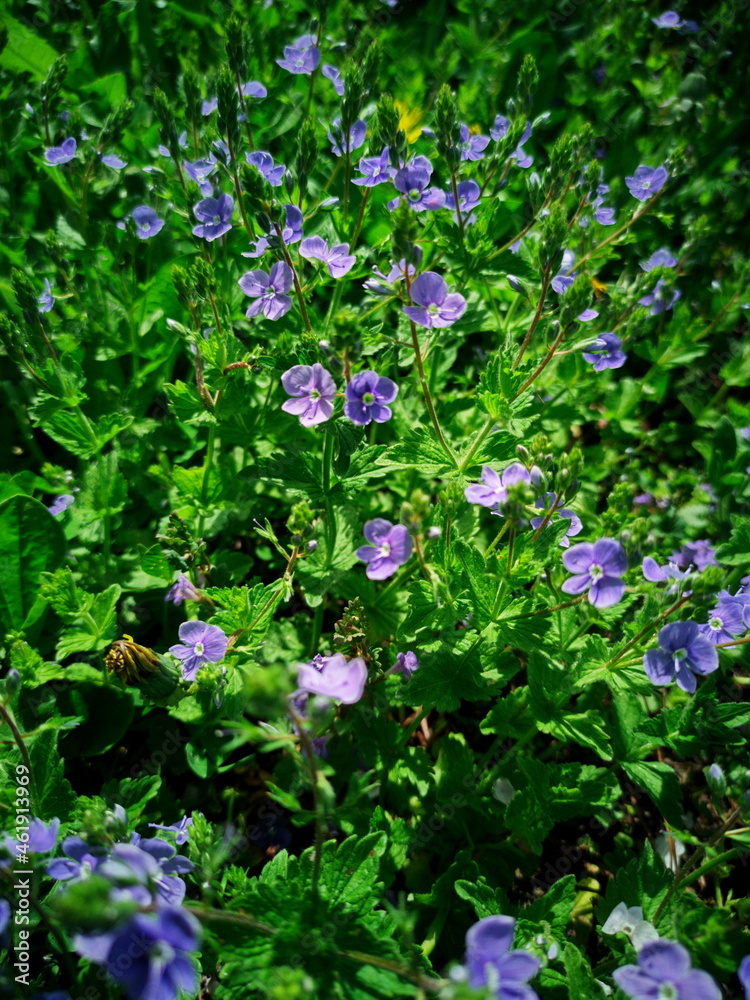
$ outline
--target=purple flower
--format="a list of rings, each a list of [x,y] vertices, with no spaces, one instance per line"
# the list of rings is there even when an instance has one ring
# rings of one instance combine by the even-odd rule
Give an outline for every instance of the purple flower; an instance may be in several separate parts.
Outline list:
[[[642,566],[642,571],[645,579],[651,582],[663,582],[669,579],[680,581],[690,575],[690,570],[685,571],[681,570],[676,562],[670,560],[667,565],[663,567],[659,565],[653,557],[648,556],[643,559]],[[638,498],[633,502],[640,502]],[[647,494],[644,496],[651,496]]]
[[[179,573],[177,581],[170,587],[165,597],[165,601],[172,602],[175,606],[179,606],[184,600],[198,601],[202,598],[200,593],[184,573]]]
[[[408,205],[415,211],[431,210],[445,207],[445,193],[437,187],[428,187],[433,170],[432,166],[428,158],[424,156],[416,156],[410,163],[397,171],[393,180],[394,186],[402,195],[388,203],[388,208],[393,211],[401,201],[401,197],[405,197]]]
[[[208,197],[201,200],[193,208],[194,214],[201,224],[194,227],[192,231],[193,235],[212,241],[222,236],[231,229],[231,222],[234,206],[233,198],[227,194],[221,194],[218,198]]]
[[[466,955],[465,959],[469,985],[475,989],[488,987],[495,991],[498,1000],[538,1000],[537,993],[525,984],[540,970],[542,963],[538,958],[523,950],[510,951],[513,940],[515,920],[508,916],[496,915],[483,918],[469,929],[466,936]]]
[[[207,624],[201,621],[189,621],[180,625],[178,632],[181,643],[170,647],[169,652],[182,662],[182,674],[187,681],[194,681],[199,668],[208,662],[217,663],[223,659],[227,649],[228,639],[224,632],[217,626]]]
[[[662,14],[657,18],[651,18],[652,22],[659,28],[666,28],[677,29],[682,27],[685,23],[680,17],[678,13],[670,10]]]
[[[378,375],[374,370],[366,370],[355,375],[346,387],[345,415],[354,423],[363,426],[368,424],[373,420],[377,423],[384,423],[392,417],[392,411],[387,404],[394,401],[398,393],[398,387],[391,379]]]
[[[329,372],[318,362],[311,366],[298,364],[282,374],[281,381],[284,389],[292,398],[282,404],[282,410],[299,417],[301,424],[306,427],[314,426],[330,419],[333,412],[336,389],[335,383]]]
[[[243,97],[252,97],[256,99],[261,99],[267,96],[267,88],[258,81],[249,81],[244,83],[240,89]]]
[[[38,818],[34,818],[29,826],[27,846],[29,851],[38,854],[45,854],[53,851],[57,843],[60,819],[55,816],[48,825]]]
[[[165,908],[151,915],[140,914],[134,917],[112,936],[106,959],[106,968],[111,977],[123,988],[130,1000],[175,1000],[181,990],[191,997],[197,995],[199,976],[190,954],[198,949],[200,930],[199,924],[191,914],[184,910],[175,908]]]
[[[669,997],[675,1000],[721,1000],[721,991],[710,975],[704,971],[692,969],[689,953],[678,943],[664,939],[657,939],[644,945],[638,953],[638,965],[627,965],[615,970],[612,975],[618,986],[633,1000],[656,1000]]]
[[[481,484],[477,483],[470,484],[464,489],[465,498],[469,503],[476,504],[495,510],[507,501],[508,495],[508,488],[521,483],[537,485],[539,481],[539,470],[535,465],[531,471],[520,463],[515,462],[499,473],[488,466],[484,466],[481,475]]]
[[[210,196],[213,191],[213,186],[208,178],[217,170],[217,159],[213,154],[209,154],[207,158],[198,160],[193,162],[188,161],[184,161],[183,165],[187,174],[197,185],[204,196]]]
[[[271,186],[276,187],[281,186],[286,167],[283,164],[275,165],[272,157],[268,152],[262,151],[254,151],[245,154],[246,160],[249,164],[255,166],[262,176]]]
[[[606,332],[599,335],[597,339],[583,352],[583,358],[588,362],[593,364],[593,369],[598,372],[607,369],[615,369],[621,367],[627,359],[627,355],[622,350],[622,342],[614,333]]]
[[[300,37],[290,46],[284,47],[284,58],[276,60],[277,64],[291,73],[310,75],[316,70],[320,62],[320,52],[315,43],[315,37],[309,34]]]
[[[114,170],[120,170],[127,166],[127,162],[123,160],[116,154],[100,154],[101,161],[107,166]]]
[[[556,276],[552,278],[551,285],[553,290],[559,294],[564,294],[573,283],[576,273],[573,269],[575,264],[576,256],[574,252],[570,250],[564,250],[562,259],[559,270]]]
[[[187,138],[187,131],[183,130],[179,135],[177,140],[177,144],[180,149],[186,148],[188,143]],[[170,149],[165,145],[158,145],[158,152],[162,157],[169,158],[171,155]]]
[[[104,851],[100,848],[91,846],[79,837],[71,836],[62,841],[61,849],[67,858],[55,858],[47,862],[47,873],[54,879],[61,881],[78,882],[84,880],[95,870],[104,859]]]
[[[185,816],[180,820],[168,826],[153,823],[149,823],[150,827],[168,831],[175,831],[175,843],[180,846],[187,842],[189,838],[189,828],[193,823],[192,817]]]
[[[694,674],[705,675],[717,669],[719,664],[717,651],[712,643],[705,636],[701,635],[698,625],[693,622],[677,622],[663,626],[658,635],[659,648],[650,650],[644,655],[644,669],[652,683],[658,686],[668,685],[675,679],[680,688],[689,693],[693,693],[696,689],[697,683]]]
[[[337,156],[343,156],[347,152],[357,149],[363,145],[366,135],[366,123],[361,120],[355,121],[349,131],[348,139],[344,135],[339,116],[332,121],[327,137],[331,143],[332,152]]]
[[[602,538],[593,543],[579,543],[568,549],[563,555],[563,564],[568,572],[575,574],[562,584],[563,593],[580,594],[588,590],[588,601],[596,608],[605,609],[619,602],[625,593],[625,585],[621,578],[627,568],[627,559],[621,544],[612,538]]]
[[[392,180],[396,172],[390,162],[390,151],[387,145],[378,157],[361,157],[357,169],[364,176],[352,179],[355,185],[372,187]]]
[[[481,196],[481,190],[476,181],[469,180],[457,183],[458,202],[461,213],[467,223],[472,223],[474,219],[466,217],[479,205]],[[452,191],[446,191],[445,196],[445,207],[454,210],[456,209],[456,205],[455,198]],[[454,211],[454,221],[458,222],[458,214]]]
[[[393,285],[398,281],[402,281],[407,273],[411,279],[416,273],[416,266],[411,263],[407,263],[406,259],[401,259],[398,263],[391,261],[391,269],[387,276],[373,266],[373,273],[379,280],[369,279],[363,283],[363,287],[372,294],[389,296],[393,294]],[[418,256],[421,261],[421,250]]]
[[[284,261],[279,261],[272,266],[269,274],[259,269],[248,272],[240,278],[238,283],[245,294],[256,299],[246,311],[246,316],[250,318],[262,312],[265,317],[272,320],[280,318],[290,310],[292,303],[291,297],[287,294],[293,283],[293,271]]]
[[[677,263],[677,259],[673,257],[669,250],[665,248],[661,248],[653,253],[647,261],[642,261],[639,265],[644,272],[649,272],[656,267],[674,267]]]
[[[737,975],[745,992],[745,1000],[750,1000],[750,955],[746,955],[741,961],[737,971]]]
[[[298,685],[301,690],[313,694],[317,694],[340,701],[344,704],[355,704],[362,696],[367,679],[367,665],[363,659],[359,657],[348,660],[342,653],[327,657],[317,657],[315,661],[299,665]]]
[[[44,278],[45,291],[41,295],[36,298],[39,306],[39,313],[42,314],[50,311],[54,307],[55,298],[52,292],[52,285],[48,278]]]
[[[466,299],[459,293],[448,293],[446,283],[442,277],[435,272],[427,271],[420,275],[411,286],[410,293],[412,301],[417,303],[417,306],[406,306],[401,310],[412,320],[425,328],[446,328],[454,324],[463,314],[466,308]]]
[[[284,206],[285,212],[285,223],[281,230],[281,239],[285,245],[290,245],[302,239],[303,216],[301,210],[295,205],[289,204]],[[243,252],[242,256],[253,258],[261,257],[269,247],[279,245],[279,234],[273,230],[255,241],[253,251]]]
[[[566,548],[570,545],[569,537],[575,536],[581,532],[583,528],[581,520],[573,510],[562,507],[555,507],[552,517],[547,523],[554,523],[553,519],[559,516],[571,522],[565,534],[560,540],[559,545]],[[557,495],[549,491],[535,501],[535,507],[547,512],[557,503]],[[534,529],[539,528],[544,521],[544,517],[535,517],[529,522]]]
[[[633,196],[640,201],[647,201],[662,188],[668,177],[668,173],[665,167],[652,168],[646,165],[638,165],[633,176],[625,178],[625,182]]]
[[[491,138],[481,135],[472,135],[468,126],[462,123],[460,126],[460,140],[458,146],[461,161],[476,161],[483,158],[484,152]]]
[[[638,304],[645,306],[651,306],[651,310],[650,315],[657,315],[671,309],[675,303],[681,296],[681,292],[676,289],[670,291],[665,285],[664,279],[659,279],[651,293],[639,299]]]
[[[326,241],[319,236],[315,236],[304,239],[300,244],[299,249],[300,255],[308,260],[319,259],[327,264],[329,272],[333,278],[343,277],[354,265],[357,258],[353,255],[349,255],[349,243],[344,243],[333,246],[329,249]]]
[[[123,894],[140,905],[178,906],[184,898],[186,889],[184,881],[178,877],[178,873],[192,871],[193,865],[186,857],[177,854],[174,846],[159,838],[143,838],[133,833],[131,843],[118,843],[113,847],[110,857],[102,862],[96,873],[106,878]]]
[[[366,522],[363,529],[364,538],[371,544],[357,548],[356,557],[367,564],[366,577],[375,580],[383,580],[391,576],[410,559],[412,548],[412,540],[406,527],[399,524],[395,525],[380,517]]]
[[[144,205],[139,205],[132,210],[131,217],[135,225],[135,234],[138,238],[143,240],[148,239],[154,236],[161,230],[164,225],[164,220],[157,216],[156,212],[148,206]],[[116,224],[118,229],[126,230],[126,224],[124,220],[121,220]]]
[[[688,542],[677,552],[673,552],[672,559],[681,567],[695,566],[699,572],[703,572],[709,565],[719,565],[713,548],[707,540],[698,540],[694,542]]]
[[[45,151],[45,158],[48,164],[53,165],[62,165],[74,159],[76,155],[77,143],[75,138],[71,137],[63,141],[60,147],[54,147],[50,148]]]
[[[405,679],[409,680],[414,672],[419,668],[420,664],[416,654],[412,651],[407,651],[406,653],[398,652],[395,665],[390,669],[395,673],[402,673]]]
[[[592,308],[587,308],[575,318],[580,322],[587,322],[591,321],[599,316],[599,311]]]
[[[340,70],[333,65],[327,64],[322,67],[321,71],[322,75],[331,81],[335,89],[338,96],[343,96],[345,89],[344,82],[341,76]]]
[[[518,166],[525,169],[532,165],[534,158],[523,150],[523,146],[530,137],[532,133],[532,126],[531,122],[527,121],[524,131],[516,148],[509,158],[516,160]],[[506,136],[510,125],[510,120],[506,117],[500,114],[496,116],[493,127],[490,130],[490,134],[493,140],[499,141]]]
[[[714,609],[710,611],[707,624],[699,626],[699,633],[715,645],[731,641],[747,629],[743,619],[744,606],[731,599],[727,601],[720,601]]]
[[[54,497],[52,504],[47,508],[54,517],[65,511],[69,506],[75,502],[75,497],[72,495],[65,494]]]

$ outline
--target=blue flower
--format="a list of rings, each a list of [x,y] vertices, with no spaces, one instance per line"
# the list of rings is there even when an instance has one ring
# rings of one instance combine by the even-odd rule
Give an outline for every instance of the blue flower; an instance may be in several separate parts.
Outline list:
[[[692,970],[688,951],[677,943],[666,939],[658,939],[645,944],[638,953],[638,965],[623,966],[613,972],[613,977],[618,986],[633,1000],[647,1000],[661,998],[672,998],[676,1000],[721,1000],[721,991],[710,975],[702,970]]]
[[[265,317],[272,320],[279,319],[291,309],[292,301],[287,292],[291,289],[293,282],[293,271],[284,261],[278,261],[272,267],[269,273],[261,270],[253,270],[243,275],[238,282],[243,292],[256,300],[247,308],[246,315],[249,319],[262,312]]]
[[[271,186],[276,187],[281,186],[286,167],[282,164],[274,165],[273,157],[267,152],[263,151],[254,151],[245,154],[247,163],[256,167],[260,174]]]
[[[110,975],[126,992],[130,1000],[174,1000],[181,990],[193,998],[198,990],[198,973],[191,956],[198,948],[200,932],[199,924],[192,915],[182,909],[168,908],[151,915],[136,915],[112,937],[106,960],[106,968]]]
[[[374,371],[368,370],[359,373],[353,377],[346,387],[346,399],[344,409],[345,414],[353,423],[364,426],[373,421],[380,423],[388,421],[393,413],[387,404],[395,400],[398,393],[398,386],[390,379],[379,375]]]
[[[695,674],[706,675],[716,670],[719,664],[718,655],[714,645],[700,633],[699,626],[693,622],[677,622],[666,625],[660,630],[658,638],[659,648],[649,650],[644,657],[644,668],[649,679],[657,686],[669,685],[675,679],[678,686],[688,693],[693,693],[697,686]]]
[[[622,350],[622,342],[614,333],[604,332],[583,352],[583,358],[588,362],[593,364],[593,369],[598,372],[607,369],[615,369],[621,367],[627,359],[627,355]]]
[[[355,121],[349,131],[348,139],[344,134],[341,124],[341,118],[337,117],[332,122],[327,136],[331,144],[332,152],[339,157],[362,146],[365,140],[367,128],[365,122],[361,120]]]
[[[182,672],[185,679],[191,681],[195,680],[198,669],[206,663],[218,663],[224,658],[229,640],[220,627],[199,621],[189,621],[180,625],[178,632],[181,643],[171,646],[169,652],[182,662]]]
[[[542,963],[537,957],[523,950],[510,950],[513,941],[515,921],[513,917],[497,915],[483,918],[470,928],[466,936],[466,956],[465,960],[469,985],[475,989],[487,987],[494,991],[498,1000],[538,1000],[537,993],[525,984],[540,970]]]
[[[133,209],[131,217],[135,225],[136,230],[135,234],[138,238],[143,240],[148,239],[154,236],[161,230],[165,223],[164,220],[157,216],[156,212],[148,206],[144,205],[140,205]],[[122,220],[117,223],[117,228],[126,229],[126,223]]]
[[[54,147],[50,148],[45,151],[45,158],[48,164],[53,165],[62,165],[74,159],[76,155],[77,143],[75,138],[71,137],[63,141],[60,147]]]
[[[633,196],[640,201],[646,201],[652,197],[662,188],[668,177],[668,172],[664,166],[653,168],[646,165],[639,165],[633,176],[625,178],[625,182]]]
[[[438,188],[428,187],[433,170],[432,166],[428,158],[420,155],[415,157],[412,161],[396,173],[393,182],[397,190],[401,192],[401,196],[388,203],[388,208],[394,211],[404,196],[409,207],[416,211],[431,210],[444,207],[446,198],[444,192]]]
[[[200,224],[193,228],[192,233],[207,240],[212,241],[222,236],[231,229],[231,221],[233,213],[234,203],[232,197],[227,194],[222,194],[217,198],[209,197],[203,199],[194,206],[193,211]]]
[[[316,70],[320,62],[320,52],[315,43],[315,36],[308,34],[300,37],[290,46],[284,47],[284,58],[276,60],[277,64],[291,73],[310,75]]]
[[[357,169],[363,176],[359,178],[353,178],[353,184],[360,186],[375,186],[392,180],[396,172],[390,162],[390,150],[386,145],[379,157],[361,157]]]

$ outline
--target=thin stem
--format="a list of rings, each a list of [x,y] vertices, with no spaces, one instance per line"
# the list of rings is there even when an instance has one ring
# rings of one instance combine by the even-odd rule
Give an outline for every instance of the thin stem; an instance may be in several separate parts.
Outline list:
[[[353,253],[362,225],[366,207],[372,188],[366,187],[363,194],[353,234],[350,243],[350,254]]]
[[[202,539],[205,523],[205,510],[208,500],[211,473],[214,455],[217,426],[215,422],[210,425],[207,446],[205,465],[201,489],[201,512],[198,525],[198,537]]]
[[[518,398],[539,376],[550,362],[554,356],[557,348],[560,344],[563,338],[566,329],[562,326],[553,344],[549,349],[546,356],[535,370],[525,381],[519,389],[514,394],[511,398],[511,402]]]
[[[281,227],[278,223],[274,223],[274,227],[278,235],[282,252],[286,262],[292,272],[294,287],[306,332],[311,333],[312,329],[306,308],[302,291],[297,272],[288,249],[283,238]]]
[[[451,171],[451,183],[456,211],[462,247],[465,249],[465,229],[460,207],[458,193],[456,176],[455,171]]]
[[[526,334],[511,368],[515,369],[522,359],[526,349],[539,322],[542,312],[550,279],[550,273],[551,263],[549,260],[544,269],[539,301],[533,318],[530,326]]]
[[[609,661],[605,664],[605,668],[609,668],[622,658],[624,654],[632,648],[645,636],[654,630],[660,623],[671,615],[676,610],[690,600],[690,596],[682,596],[679,600],[636,634],[632,639],[628,641],[616,655]]]
[[[485,439],[497,421],[492,417],[488,417],[484,425],[476,435],[461,463],[458,470],[460,472],[464,472],[469,465],[474,455]]]
[[[584,262],[590,259],[601,249],[612,242],[624,232],[628,230],[640,217],[646,213],[660,195],[665,188],[662,188],[639,210],[635,213],[631,219],[581,257],[578,261],[576,266],[579,270]]]
[[[32,769],[30,757],[22,735],[18,728],[14,718],[4,704],[0,703],[0,715],[9,726],[15,742],[18,747],[23,762],[28,771],[29,777],[29,796],[31,812],[36,817],[38,800],[35,778]]]
[[[293,720],[297,729],[300,740],[304,748],[312,786],[315,816],[315,839],[313,861],[312,884],[312,899],[317,900],[323,842],[325,833],[320,790],[318,782],[319,776],[314,748],[306,728],[306,722],[296,710],[290,698],[287,704],[289,713]]]

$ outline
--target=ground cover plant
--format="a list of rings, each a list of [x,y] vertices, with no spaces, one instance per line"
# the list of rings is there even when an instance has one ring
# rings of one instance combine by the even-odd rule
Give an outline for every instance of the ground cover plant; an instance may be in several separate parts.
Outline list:
[[[1,380],[5,399],[0,480],[0,996],[88,1000],[363,998],[715,1000],[750,996],[750,774],[747,747],[750,620],[750,353],[747,340],[747,116],[741,1],[668,11],[649,3],[347,2],[5,3],[0,42]]]

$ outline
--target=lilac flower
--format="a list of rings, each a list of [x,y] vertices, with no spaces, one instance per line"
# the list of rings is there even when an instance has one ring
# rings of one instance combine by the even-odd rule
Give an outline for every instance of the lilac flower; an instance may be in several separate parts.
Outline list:
[[[394,401],[398,393],[398,387],[391,379],[378,375],[374,370],[366,370],[355,375],[346,387],[346,399],[344,409],[345,415],[354,423],[364,427],[372,421],[379,423],[387,422],[392,417],[392,412],[388,404]]]
[[[277,64],[291,73],[310,75],[316,70],[320,62],[320,52],[315,43],[315,36],[307,34],[300,37],[290,46],[284,47],[284,58],[276,60]]]
[[[743,618],[744,605],[730,601],[719,601],[718,605],[710,611],[707,624],[699,626],[699,633],[716,646],[721,643],[729,642],[747,630]]]
[[[627,559],[621,544],[614,539],[605,537],[593,543],[579,543],[568,549],[563,555],[563,563],[567,571],[575,574],[562,584],[563,593],[580,594],[588,590],[588,601],[596,608],[605,609],[619,602],[625,593],[625,585],[621,578],[627,568]]]
[[[101,161],[107,166],[114,170],[120,170],[127,166],[127,162],[123,160],[116,154],[100,154]]]
[[[523,147],[532,134],[532,126],[531,122],[527,121],[524,131],[514,152],[510,155],[509,159],[515,159],[518,166],[525,169],[532,165],[534,157],[524,152]],[[509,119],[500,114],[496,116],[493,127],[490,130],[490,134],[493,140],[499,141],[507,135],[511,123]]]
[[[231,222],[234,206],[233,198],[227,194],[221,194],[218,198],[208,197],[201,200],[193,208],[194,214],[201,224],[196,226],[192,230],[193,235],[212,241],[222,236],[231,229]]]
[[[49,511],[54,517],[65,511],[71,504],[75,502],[75,498],[73,495],[65,494],[55,496],[52,503],[48,508]]]
[[[58,166],[66,163],[74,159],[76,155],[77,143],[75,138],[71,137],[63,141],[62,146],[49,148],[45,152],[45,158],[48,164]]]
[[[627,965],[615,970],[612,975],[619,988],[634,1000],[653,1000],[670,997],[674,1000],[721,1000],[721,991],[710,975],[702,970],[692,970],[689,953],[680,944],[666,939],[651,940],[638,951],[638,965]]]
[[[240,89],[243,97],[252,97],[256,99],[264,99],[267,95],[267,88],[258,81],[249,81],[244,83]]]
[[[185,816],[180,820],[168,826],[153,823],[149,823],[150,827],[168,831],[175,831],[175,843],[180,846],[186,843],[189,838],[189,828],[193,823],[192,817]]]
[[[275,165],[272,157],[268,152],[262,151],[254,151],[245,154],[246,160],[249,164],[255,166],[264,179],[273,187],[279,187],[282,183],[284,174],[286,169],[283,164]]]
[[[605,183],[600,183],[597,187],[597,194],[593,201],[590,203],[593,210],[593,217],[596,222],[602,225],[611,225],[615,223],[615,209],[604,205],[604,199],[611,187]],[[579,225],[583,228],[587,228],[590,223],[588,216],[584,215],[579,221]]]
[[[302,239],[303,216],[301,210],[295,205],[289,204],[284,206],[285,212],[285,223],[281,230],[281,239],[285,245],[291,245]],[[243,252],[242,256],[253,258],[261,257],[269,247],[279,245],[279,235],[273,230],[255,241],[253,251]]]
[[[345,243],[332,246],[329,250],[326,241],[319,236],[315,236],[304,239],[300,244],[299,251],[301,256],[308,260],[317,259],[323,261],[328,267],[329,272],[333,278],[343,277],[354,265],[357,258],[353,255],[349,255],[349,244]]]
[[[282,404],[282,410],[299,417],[301,424],[306,427],[314,426],[330,419],[333,412],[336,389],[335,383],[329,372],[318,362],[311,366],[298,364],[282,374],[281,381],[284,389],[292,398]]]
[[[665,287],[664,279],[659,279],[651,293],[639,299],[638,303],[646,307],[651,306],[651,310],[650,315],[658,315],[671,309],[675,303],[681,296],[681,292],[677,289],[671,290],[671,298],[669,294],[670,290]]]
[[[625,182],[633,196],[640,201],[646,201],[661,190],[668,177],[668,173],[665,167],[652,168],[646,165],[641,165],[636,168],[633,176],[625,178]]]
[[[39,306],[38,312],[41,314],[48,312],[54,307],[55,298],[52,291],[52,285],[48,278],[44,278],[45,291],[36,298]]]
[[[412,540],[406,527],[400,524],[394,525],[389,521],[381,518],[376,518],[366,522],[363,529],[364,538],[371,544],[357,548],[356,557],[367,564],[366,577],[375,580],[383,580],[391,576],[410,559],[412,548]]]
[[[737,971],[737,975],[744,990],[745,994],[745,1000],[750,1000],[750,955],[746,955],[741,961]]]
[[[673,553],[672,558],[681,567],[695,566],[699,572],[703,572],[709,565],[719,565],[713,548],[707,540],[697,540],[693,542],[688,542],[677,552]]]
[[[542,963],[537,957],[523,950],[510,951],[513,940],[515,920],[508,916],[495,915],[483,918],[470,928],[466,936],[466,956],[465,960],[469,985],[475,989],[487,987],[493,990],[499,1000],[538,1000],[538,995],[526,983],[540,970]]]
[[[540,470],[535,466],[530,470],[516,461],[499,473],[488,466],[484,466],[481,475],[481,484],[477,483],[470,484],[464,489],[465,498],[469,503],[476,504],[495,510],[508,500],[508,488],[522,483],[538,485]]]
[[[180,625],[178,632],[181,643],[170,647],[169,652],[182,662],[182,674],[187,681],[195,681],[198,669],[206,663],[218,663],[224,658],[228,644],[228,638],[218,626],[210,625],[201,621],[189,621]]]
[[[204,116],[208,116],[218,109],[218,96],[214,96],[206,100],[203,100],[201,106],[201,114]]]
[[[416,654],[412,651],[407,651],[406,653],[398,652],[395,665],[390,669],[395,673],[402,673],[405,679],[409,680],[414,672],[419,668],[420,664]]]
[[[179,135],[177,139],[177,145],[180,149],[184,149],[188,146],[187,131],[183,130]],[[170,149],[165,145],[158,145],[158,151],[161,156],[167,158],[171,157]]]
[[[327,136],[331,144],[332,151],[335,155],[340,157],[362,146],[365,140],[367,128],[365,122],[361,120],[355,121],[350,128],[348,138],[344,134],[341,125],[341,118],[337,117],[332,122]]]
[[[574,537],[582,531],[583,527],[581,520],[573,510],[562,507],[555,507],[553,516],[548,523],[554,523],[553,519],[559,517],[570,520],[570,524],[565,534],[560,540],[559,545],[566,548],[570,545],[569,537]],[[535,501],[535,507],[547,512],[557,503],[557,494],[548,492]],[[530,523],[532,527],[536,529],[540,527],[544,520],[544,516],[531,518]]]
[[[130,1000],[174,1000],[181,991],[191,997],[197,994],[199,982],[198,972],[190,956],[199,946],[200,926],[193,916],[184,909],[166,908],[151,915],[138,914],[113,935],[106,959],[106,967],[109,974],[126,993]],[[138,948],[133,947],[134,940],[138,942]]]
[[[53,851],[57,843],[60,819],[55,816],[48,825],[38,818],[34,818],[29,826],[27,846],[29,851],[38,854],[46,854]]]
[[[117,890],[122,890],[121,895],[132,900],[142,906],[178,906],[184,898],[186,890],[185,882],[177,874],[193,870],[193,865],[186,857],[176,854],[176,847],[159,838],[143,838],[133,833],[131,843],[119,843],[114,846],[109,857],[100,864],[96,873],[110,880]],[[94,948],[100,945],[94,941]]]
[[[459,208],[466,224],[471,224],[475,219],[466,217],[480,204],[481,194],[481,190],[478,184],[472,180],[459,182],[457,185],[458,201]],[[446,191],[445,196],[445,207],[454,211],[454,221],[458,222],[458,215],[456,211],[456,204],[454,195],[452,191]]]
[[[10,944],[8,928],[10,923],[11,911],[10,903],[4,899],[0,899],[0,950],[8,949]]]
[[[192,162],[184,160],[183,165],[187,174],[198,186],[202,194],[206,197],[211,196],[213,191],[213,185],[208,179],[217,170],[217,159],[213,154],[209,154],[207,158]]]
[[[389,181],[394,178],[396,171],[390,163],[390,151],[387,145],[378,157],[362,157],[357,168],[363,177],[353,179],[354,185],[372,187]]]
[[[391,261],[391,269],[387,276],[373,266],[373,273],[379,280],[369,279],[363,283],[363,287],[372,294],[389,296],[393,294],[393,285],[397,282],[403,280],[407,273],[411,279],[416,273],[416,266],[411,263],[407,263],[406,259],[401,259],[398,263]],[[421,250],[418,255],[418,259],[421,260]]]
[[[178,607],[185,600],[198,601],[202,598],[200,593],[184,573],[179,573],[177,581],[170,587],[164,599]]]
[[[411,299],[418,306],[406,306],[401,309],[411,320],[426,328],[446,328],[453,325],[463,314],[466,308],[466,299],[459,293],[448,293],[446,283],[442,277],[435,272],[427,271],[414,280],[410,290]]]
[[[367,665],[363,659],[359,657],[348,660],[342,653],[327,657],[319,656],[316,660],[299,666],[298,685],[301,690],[313,694],[317,694],[340,701],[344,704],[354,704],[362,697],[367,679]]]
[[[344,82],[339,69],[332,65],[328,64],[322,67],[321,71],[322,75],[331,81],[338,96],[343,96],[345,89]]]
[[[63,840],[61,847],[66,858],[54,858],[46,863],[48,874],[54,879],[61,881],[78,882],[88,878],[104,859],[103,849],[91,846],[79,837],[71,836]]]
[[[705,636],[701,635],[698,625],[693,622],[677,622],[663,626],[658,635],[659,648],[649,650],[644,657],[644,668],[651,682],[658,686],[668,685],[675,679],[680,688],[689,693],[694,693],[697,685],[695,674],[706,675],[717,669],[719,664],[717,651],[712,643]]]
[[[663,567],[659,565],[653,557],[648,556],[643,559],[642,566],[642,571],[645,579],[651,582],[663,582],[669,579],[681,581],[690,575],[691,570],[682,571],[677,563],[671,560]],[[635,502],[639,502],[637,497]]]
[[[643,918],[643,909],[637,906],[628,908],[624,902],[619,902],[610,913],[608,919],[601,928],[601,934],[614,934],[623,933],[632,940],[633,946],[637,952],[649,941],[658,939],[659,935],[654,926]]]
[[[460,126],[460,140],[458,146],[460,153],[460,159],[463,161],[476,161],[482,159],[486,148],[490,141],[489,137],[481,135],[472,135],[468,126],[462,123]]]
[[[598,372],[607,369],[615,369],[621,367],[627,359],[627,355],[622,350],[622,342],[614,333],[606,332],[599,335],[597,339],[583,352],[583,358],[588,362],[593,364],[593,369]]]
[[[575,264],[576,256],[574,252],[568,249],[564,250],[558,273],[553,278],[551,282],[551,286],[556,293],[563,295],[573,283],[576,273],[573,269]]]
[[[398,170],[393,180],[394,186],[402,195],[388,203],[388,209],[394,210],[405,196],[408,206],[416,211],[431,210],[441,208],[445,205],[445,193],[437,187],[428,187],[433,170],[432,166],[428,158],[423,156],[416,156],[410,163]]]
[[[662,14],[657,18],[651,18],[652,22],[659,28],[665,28],[678,29],[682,27],[685,23],[680,17],[677,12],[669,10]]]
[[[290,310],[292,303],[291,297],[287,294],[293,283],[293,271],[284,261],[279,261],[272,266],[270,273],[260,270],[249,271],[239,279],[238,283],[245,294],[256,299],[246,311],[246,316],[250,318],[262,312],[265,317],[272,320],[280,318]]]
[[[156,235],[163,227],[165,223],[164,220],[157,216],[156,212],[148,206],[144,205],[139,205],[134,208],[130,216],[135,224],[135,234],[138,238],[143,240],[148,239]],[[123,219],[117,223],[117,228],[125,230],[127,225]]]
[[[649,272],[656,267],[674,267],[677,263],[677,259],[673,257],[669,250],[665,248],[661,248],[653,253],[647,261],[642,261],[639,265],[644,272]]]
[[[575,318],[580,322],[587,322],[591,321],[599,316],[599,311],[592,308],[587,308]]]

